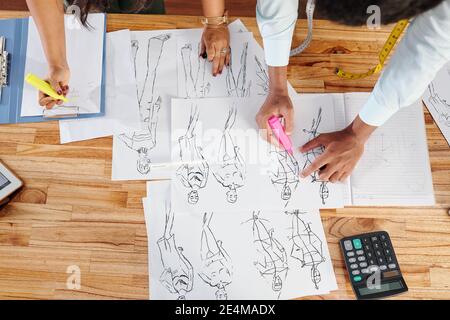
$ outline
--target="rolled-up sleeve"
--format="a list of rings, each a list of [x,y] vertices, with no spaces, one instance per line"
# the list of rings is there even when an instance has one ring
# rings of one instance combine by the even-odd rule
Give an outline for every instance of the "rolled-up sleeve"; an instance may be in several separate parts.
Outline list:
[[[369,99],[360,112],[360,118],[366,123],[373,126],[379,126],[383,124],[395,113],[403,107],[407,107],[417,101],[423,94],[440,69],[450,60],[450,0],[445,0],[438,6],[416,17],[411,24],[391,60],[376,85]]]
[[[298,4],[299,0],[258,0],[257,2],[256,15],[259,29],[263,39],[266,63],[270,66],[288,66],[293,34],[298,15]]]

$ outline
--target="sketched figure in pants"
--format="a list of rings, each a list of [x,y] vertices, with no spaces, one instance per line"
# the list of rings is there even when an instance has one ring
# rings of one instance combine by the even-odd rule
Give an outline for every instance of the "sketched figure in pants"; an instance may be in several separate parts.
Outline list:
[[[203,226],[201,238],[200,258],[201,258],[202,269],[199,275],[202,280],[211,287],[218,288],[215,294],[217,300],[228,300],[228,295],[225,287],[232,282],[232,262],[230,257],[223,247],[222,241],[216,239],[210,227],[211,220],[213,216],[213,213],[204,213]]]
[[[227,68],[226,83],[227,92],[228,96],[241,97],[249,97],[252,83],[247,80],[247,68],[248,48],[249,44],[246,42],[242,50],[240,58],[240,68],[236,77],[233,71],[234,64],[232,58],[231,59],[230,64]]]
[[[280,292],[283,286],[283,282],[286,278],[288,270],[287,255],[285,248],[282,245],[274,236],[274,230],[267,227],[268,221],[260,218],[258,213],[254,212],[252,219],[253,241],[255,248],[259,254],[258,258],[254,263],[256,267],[259,271],[262,277],[272,277],[272,290],[275,292]]]
[[[435,110],[435,111],[439,116],[439,121],[443,123],[445,126],[450,127],[450,104],[444,99],[436,91],[433,83],[431,83],[428,87],[428,89],[430,96],[428,99],[431,104]],[[450,72],[449,70],[449,74],[450,76]]]
[[[130,149],[136,151],[138,155],[137,166],[137,171],[144,175],[149,173],[151,169],[150,151],[157,145],[156,133],[158,122],[158,115],[161,107],[162,97],[155,95],[155,86],[158,68],[163,51],[164,44],[171,36],[167,34],[158,36],[150,38],[148,42],[146,71],[143,83],[142,88],[138,85],[137,90],[139,107],[142,121],[144,122],[146,128],[142,131],[129,134],[120,134],[119,139]],[[132,51],[134,60],[135,74],[137,78],[138,67],[136,63],[137,55],[139,51],[139,41],[132,41]],[[153,52],[156,52],[155,56],[151,56]]]
[[[274,163],[276,164],[276,169],[270,172],[271,180],[272,184],[279,189],[281,186],[281,199],[286,201],[286,206],[291,198],[292,194],[296,189],[299,183],[299,165],[295,157],[288,152],[283,150],[276,150],[271,152],[271,156],[275,155]]]
[[[193,286],[194,272],[191,264],[184,255],[182,247],[178,247],[172,230],[174,221],[174,214],[171,209],[170,204],[166,202],[166,215],[164,235],[157,241],[157,244],[160,252],[162,265],[164,269],[160,277],[160,282],[170,293],[178,295],[178,300],[185,300],[185,295],[192,290]]]
[[[206,79],[206,64],[207,60],[200,57],[199,52],[200,44],[198,45],[197,50],[193,57],[192,53],[193,49],[191,44],[185,44],[181,49],[181,54],[183,66],[185,85],[186,90],[185,95],[186,98],[199,98],[206,97],[210,90],[211,85]],[[196,62],[196,69],[193,65],[193,58]]]
[[[219,149],[218,165],[214,167],[213,174],[217,181],[224,187],[228,189],[226,194],[228,203],[236,203],[238,199],[237,189],[244,185],[245,177],[245,163],[239,151],[239,147],[236,145],[230,132],[236,120],[237,110],[234,104],[229,110],[228,118],[227,118]]]
[[[300,211],[295,211],[287,214],[292,214],[292,244],[291,257],[292,257],[300,261],[302,268],[306,266],[311,267],[311,279],[316,289],[319,289],[318,285],[321,281],[321,275],[318,266],[326,260],[323,255],[322,242],[318,236],[313,232],[309,223],[305,223],[300,217]]]
[[[196,140],[195,128],[198,122],[199,114],[198,106],[191,105],[191,113],[187,130],[185,135],[179,138],[178,142],[180,149],[180,158],[183,163],[183,165],[178,168],[176,175],[185,188],[189,189],[188,196],[188,203],[193,204],[198,203],[199,199],[198,191],[206,186],[209,174],[209,166],[204,157],[203,156],[201,148],[197,145]]]
[[[319,195],[322,201],[322,205],[326,203],[325,201],[329,196],[329,190],[327,186],[328,182],[324,181],[320,181],[318,171],[311,173],[312,183],[320,183],[319,191]],[[319,136],[318,128],[319,128],[322,118],[322,108],[319,108],[317,119],[313,119],[311,129],[309,130],[304,129],[303,131],[309,135],[308,142]],[[318,157],[324,152],[324,148],[320,147],[312,150],[306,153],[305,157],[306,157],[305,163],[303,169],[304,170],[310,165],[314,162],[314,160]]]

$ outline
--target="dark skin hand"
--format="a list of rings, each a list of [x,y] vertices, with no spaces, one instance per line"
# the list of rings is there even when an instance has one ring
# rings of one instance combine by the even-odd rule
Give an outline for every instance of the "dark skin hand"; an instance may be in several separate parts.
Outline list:
[[[230,38],[229,31],[227,25],[220,25],[216,26],[206,26],[203,33],[202,38],[201,44],[202,44],[200,56],[208,59],[208,61],[212,62],[212,72],[213,76],[218,76],[216,75],[221,74],[225,66],[229,66],[231,57],[229,48]],[[221,51],[224,49],[228,50],[225,54]]]

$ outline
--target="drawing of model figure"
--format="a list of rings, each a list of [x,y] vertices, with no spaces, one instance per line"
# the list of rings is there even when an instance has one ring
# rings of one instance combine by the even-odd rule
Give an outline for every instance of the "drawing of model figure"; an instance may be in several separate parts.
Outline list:
[[[138,132],[134,132],[130,134],[120,134],[119,139],[130,149],[136,151],[138,155],[137,164],[137,171],[143,175],[150,173],[151,168],[150,152],[157,144],[156,134],[158,123],[158,117],[161,106],[162,100],[160,96],[155,95],[155,86],[158,68],[163,51],[164,43],[171,37],[167,33],[156,37],[150,38],[148,42],[146,70],[142,87],[137,86],[137,91],[139,107],[142,121],[145,123],[145,130]],[[137,63],[137,55],[139,51],[139,41],[132,41],[132,51],[136,77],[138,68]],[[151,53],[156,52],[154,56]]]
[[[283,282],[286,278],[288,270],[287,255],[285,248],[281,244],[274,236],[274,230],[267,227],[268,221],[260,218],[258,213],[254,212],[252,219],[253,241],[255,247],[258,253],[258,257],[254,263],[260,274],[264,278],[268,277],[272,279],[272,290],[277,293],[281,291],[283,286]]]
[[[236,77],[233,71],[233,62],[231,58],[230,64],[227,68],[226,83],[227,88],[228,96],[241,97],[250,97],[251,80],[247,84],[247,68],[248,46],[248,42],[244,44],[244,46],[240,58],[240,68],[238,73]]]
[[[267,70],[264,65],[260,61],[257,56],[255,56],[256,68],[256,75],[258,79],[258,83],[257,84],[259,88],[260,86],[260,91],[257,95],[267,95],[269,92],[269,77],[267,73]]]
[[[215,178],[223,187],[227,189],[226,196],[228,203],[236,203],[238,199],[237,189],[244,185],[245,177],[245,162],[239,151],[239,147],[235,143],[231,134],[231,130],[235,124],[237,112],[236,106],[234,105],[230,107],[224,130],[219,148],[218,165],[214,166],[213,173]]]
[[[170,203],[166,203],[166,215],[164,235],[157,241],[157,244],[160,252],[162,265],[164,269],[160,277],[160,282],[170,293],[178,295],[178,300],[185,300],[185,295],[192,290],[194,275],[193,268],[191,264],[184,255],[182,247],[178,247],[172,230],[174,221],[174,215],[171,210]]]
[[[435,110],[435,111],[439,116],[439,121],[443,123],[445,126],[450,127],[450,104],[437,93],[436,91],[433,83],[431,83],[428,87],[429,92],[430,96],[428,99],[431,104]]]
[[[299,183],[299,165],[294,156],[288,152],[283,150],[275,150],[271,151],[271,155],[276,157],[276,159],[273,159],[275,166],[273,171],[269,172],[271,179],[272,184],[276,187],[281,190],[281,199],[286,201],[286,206],[291,198],[292,194],[296,190]]]
[[[194,58],[192,55],[192,44],[185,44],[181,49],[181,54],[183,65],[186,92],[185,93],[185,98],[199,98],[206,97],[210,90],[210,84],[206,80],[206,60],[199,56],[200,50],[200,43],[197,47],[197,50],[194,55]],[[196,61],[196,67],[193,66],[193,61]]]
[[[198,106],[191,105],[191,113],[187,129],[185,135],[179,138],[178,141],[180,149],[180,158],[183,163],[177,170],[176,175],[185,188],[189,189],[188,196],[188,204],[196,204],[199,200],[198,190],[205,188],[208,180],[209,172],[209,166],[204,157],[203,156],[201,147],[197,146],[195,129],[198,122],[199,114]]]
[[[325,205],[326,201],[325,201],[329,196],[328,182],[324,181],[320,181],[318,171],[312,173],[311,178],[311,183],[320,183],[319,191],[319,195],[321,199],[323,204]],[[308,142],[320,135],[318,129],[322,120],[322,108],[319,108],[318,117],[312,121],[312,125],[310,130],[304,129],[303,131],[309,135]],[[314,162],[314,160],[318,157],[324,152],[324,148],[320,147],[310,151],[305,154],[306,160],[303,169],[304,170],[310,165]]]
[[[203,226],[201,238],[200,257],[201,259],[202,269],[199,275],[202,280],[211,287],[218,288],[215,294],[217,300],[227,300],[228,296],[226,288],[232,281],[232,262],[230,257],[223,247],[222,241],[216,239],[210,227],[211,220],[213,216],[213,212],[209,214],[205,213],[203,220]]]
[[[292,215],[292,236],[291,238],[292,242],[291,257],[300,261],[302,268],[306,266],[311,268],[311,280],[317,290],[321,280],[321,275],[318,266],[326,260],[323,255],[322,242],[318,236],[313,232],[309,223],[305,223],[300,217],[300,211],[293,211],[295,212],[287,213]]]

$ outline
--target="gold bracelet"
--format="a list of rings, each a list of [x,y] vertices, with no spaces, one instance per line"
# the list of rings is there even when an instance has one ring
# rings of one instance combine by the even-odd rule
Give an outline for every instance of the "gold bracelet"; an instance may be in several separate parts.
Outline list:
[[[219,17],[204,17],[201,19],[201,23],[205,26],[212,25],[210,26],[214,26],[227,25],[229,21],[228,18],[228,12],[229,11],[225,10],[224,15]]]

